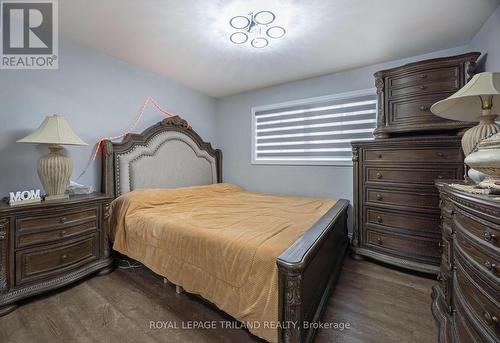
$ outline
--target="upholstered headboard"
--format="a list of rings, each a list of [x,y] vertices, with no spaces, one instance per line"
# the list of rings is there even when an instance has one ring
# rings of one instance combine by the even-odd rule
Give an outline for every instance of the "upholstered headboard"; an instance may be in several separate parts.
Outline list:
[[[102,192],[113,196],[117,196],[139,188],[174,188],[217,183],[222,181],[221,169],[222,155],[220,150],[214,150],[209,143],[204,142],[197,133],[188,126],[187,122],[178,117],[171,117],[164,120],[147,129],[142,134],[130,134],[120,143],[113,143],[109,141],[102,141]]]

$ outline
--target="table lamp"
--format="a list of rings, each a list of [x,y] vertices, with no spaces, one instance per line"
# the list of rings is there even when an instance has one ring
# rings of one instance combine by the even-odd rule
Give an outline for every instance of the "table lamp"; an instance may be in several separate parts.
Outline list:
[[[47,144],[50,151],[48,155],[41,157],[38,161],[37,169],[40,180],[46,193],[45,200],[63,199],[69,197],[65,192],[72,173],[72,161],[63,152],[61,145],[75,145],[86,146],[87,144],[76,135],[69,125],[66,119],[60,115],[47,116],[43,122],[37,130],[29,135],[17,141],[21,143],[43,144]]]
[[[475,75],[467,84],[451,96],[432,105],[431,111],[436,115],[447,119],[470,122],[479,122],[479,124],[471,128],[464,133],[462,140],[462,146],[465,156],[476,150],[478,145],[482,140],[490,137],[500,131],[500,125],[496,124],[495,121],[500,113],[500,73],[496,72],[484,72]]]

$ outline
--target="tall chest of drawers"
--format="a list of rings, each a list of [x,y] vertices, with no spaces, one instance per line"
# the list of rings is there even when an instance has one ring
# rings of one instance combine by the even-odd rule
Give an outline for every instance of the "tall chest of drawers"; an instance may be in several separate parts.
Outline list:
[[[356,254],[376,259],[397,266],[424,272],[437,274],[439,270],[441,250],[439,195],[434,183],[438,179],[458,179],[464,175],[463,159],[459,136],[431,136],[384,139],[353,143],[354,177],[355,181],[354,196],[354,215],[353,249]]]
[[[439,342],[480,342],[491,343],[500,341],[500,197],[476,195],[460,190],[453,186],[461,182],[437,182],[441,198],[442,222],[442,251],[439,282],[433,289],[433,298],[432,311],[439,324]]]
[[[105,273],[111,270],[112,259],[110,257],[107,220],[111,198],[103,194],[73,196],[68,199],[10,207],[4,203],[0,203],[0,316],[8,313],[14,309],[19,300],[63,286],[95,272]]]
[[[439,196],[434,180],[450,178],[461,179],[464,175],[463,157],[461,146],[461,132],[475,124],[442,119],[432,114],[430,108],[432,104],[449,96],[464,86],[474,73],[475,65],[480,53],[473,52],[460,55],[421,61],[374,73],[377,92],[377,122],[373,141],[353,142],[354,178],[354,209],[355,215],[352,246],[356,257],[363,256],[412,270],[434,274],[438,274],[440,257]]]

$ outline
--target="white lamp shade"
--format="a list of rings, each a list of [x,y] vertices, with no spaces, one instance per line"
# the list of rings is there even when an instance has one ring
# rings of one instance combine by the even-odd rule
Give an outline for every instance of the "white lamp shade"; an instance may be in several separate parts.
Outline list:
[[[84,146],[89,145],[79,138],[69,125],[67,121],[63,116],[57,115],[47,116],[43,122],[37,130],[29,135],[17,141],[21,143],[44,144],[71,145],[79,145]]]
[[[449,97],[434,104],[431,108],[432,113],[440,117],[453,120],[469,122],[478,122],[482,113],[482,107],[481,98],[492,96],[493,100],[492,114],[500,114],[500,72],[484,72],[475,75],[467,84],[458,91]]]

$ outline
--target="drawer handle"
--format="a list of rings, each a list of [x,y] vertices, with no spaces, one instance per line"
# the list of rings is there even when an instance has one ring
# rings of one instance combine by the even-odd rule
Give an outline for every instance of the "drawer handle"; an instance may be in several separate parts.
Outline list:
[[[428,111],[429,109],[429,107],[427,106],[422,106],[424,105],[420,106],[420,110],[423,111]]]
[[[382,158],[382,154],[378,154],[377,156],[380,160]]]
[[[438,152],[437,155],[439,157],[444,157],[444,153],[440,152]]]
[[[377,193],[376,198],[377,200],[382,201],[383,199],[382,195],[378,194]]]
[[[377,244],[382,245],[383,245],[383,242],[381,238],[379,237],[377,237]]]
[[[61,260],[64,261],[69,257],[65,254],[64,253],[61,257]]]
[[[483,316],[487,324],[491,326],[492,325],[498,323],[498,318],[495,316],[494,315],[492,316],[489,312],[485,311],[483,314]]]
[[[381,216],[377,216],[377,222],[379,223],[383,223],[383,218]]]
[[[59,223],[65,223],[67,219],[66,217],[62,217],[59,219]]]
[[[495,239],[496,236],[490,232],[488,231],[487,230],[484,234],[484,239],[489,242]]]
[[[376,175],[377,179],[380,179],[384,176],[380,173],[377,173]]]
[[[484,266],[489,270],[491,271],[495,271],[496,267],[496,264],[494,263],[492,263],[488,260],[484,262]]]
[[[438,175],[438,179],[443,179],[444,177],[442,175]]]
[[[427,89],[427,86],[423,85],[419,87],[421,88],[419,89],[423,90]]]
[[[438,247],[441,248],[443,247],[443,245],[441,241],[438,242]]]
[[[60,237],[64,237],[66,235],[66,231],[65,230],[61,230],[63,231],[60,231],[59,235]]]
[[[427,78],[427,74],[422,74],[421,73],[420,78],[425,79],[423,78]]]

